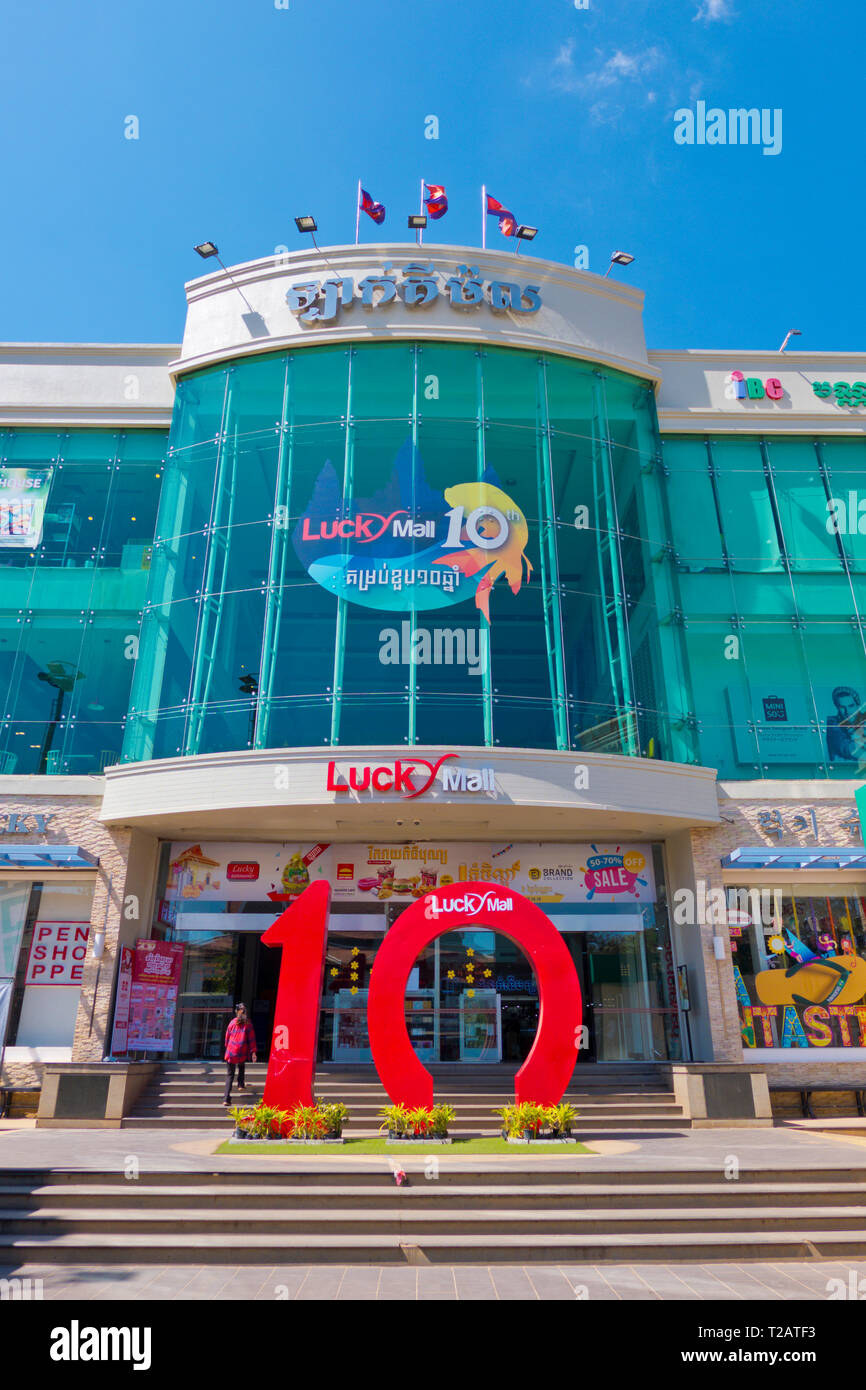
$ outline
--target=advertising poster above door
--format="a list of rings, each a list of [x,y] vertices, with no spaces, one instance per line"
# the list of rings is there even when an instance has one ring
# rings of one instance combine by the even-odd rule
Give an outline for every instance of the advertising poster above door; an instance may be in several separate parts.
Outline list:
[[[655,902],[656,891],[649,844],[501,844],[477,842],[431,842],[415,844],[243,844],[219,842],[172,843],[165,899],[173,903],[219,903],[233,901],[291,902],[312,882],[323,879],[331,884],[334,901],[377,902],[408,903],[435,889],[472,881],[500,883],[543,905]]]

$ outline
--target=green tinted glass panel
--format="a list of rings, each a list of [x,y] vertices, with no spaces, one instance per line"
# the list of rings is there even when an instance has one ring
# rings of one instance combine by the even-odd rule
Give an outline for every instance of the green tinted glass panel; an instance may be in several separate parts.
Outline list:
[[[0,771],[22,773],[91,773],[119,759],[135,661],[140,618],[153,562],[154,532],[168,440],[164,431],[71,430],[62,432],[22,429],[0,431],[0,697],[3,707],[0,728]],[[41,474],[45,488],[30,486]],[[19,543],[26,524],[28,545]]]

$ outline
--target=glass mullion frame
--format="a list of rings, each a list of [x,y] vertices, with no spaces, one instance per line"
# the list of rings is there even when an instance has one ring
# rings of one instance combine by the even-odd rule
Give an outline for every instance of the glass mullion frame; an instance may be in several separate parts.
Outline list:
[[[343,674],[348,623],[347,602],[341,597],[337,597],[337,609],[335,629],[335,641],[330,739],[332,745],[339,744],[343,683]],[[348,362],[346,396],[343,478],[342,501],[344,510],[353,497],[354,481],[354,458],[355,424],[352,407],[354,349],[350,347],[348,351]],[[343,541],[344,550],[348,550],[348,541]]]
[[[227,373],[207,536],[207,548],[194,649],[195,654],[191,672],[183,750],[185,755],[197,754],[200,745],[212,669],[221,620],[222,590],[231,539],[231,524],[234,502],[234,487],[237,453],[237,437],[229,446],[227,425],[231,420],[234,369],[230,368]],[[227,458],[231,458],[231,479],[227,501],[227,520],[222,519]],[[218,553],[222,550],[222,565],[218,596],[215,591]],[[219,533],[224,527],[225,537]]]
[[[773,478],[773,468],[766,441],[762,436],[760,446],[775,525],[777,530],[781,555],[791,594],[795,639],[799,647],[807,684],[809,701],[811,705],[816,734],[820,728],[819,712],[806,650],[802,637],[804,622],[797,599],[796,590],[793,579],[792,569]],[[828,767],[825,761],[821,766],[823,777],[830,776]]]
[[[609,438],[603,375],[596,370],[593,374],[593,451],[595,507],[597,517],[604,515],[606,525],[597,527],[598,547],[597,553],[601,599],[604,609],[603,621],[609,666],[616,687],[618,676],[618,721],[622,735],[621,743],[628,755],[635,757],[638,753],[632,694],[631,656],[625,609],[625,586],[619,537],[619,522],[616,504],[610,442]],[[605,583],[605,562],[607,562],[609,585]]]
[[[258,749],[268,747],[268,735],[282,613],[285,579],[289,550],[289,514],[294,446],[294,406],[292,388],[292,355],[287,355],[285,365],[277,463],[275,482],[266,596],[257,694],[253,696],[255,716],[253,746]]]

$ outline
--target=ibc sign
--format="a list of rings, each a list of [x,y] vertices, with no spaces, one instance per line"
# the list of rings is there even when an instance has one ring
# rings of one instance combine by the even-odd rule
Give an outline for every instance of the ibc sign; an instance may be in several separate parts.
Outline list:
[[[60,922],[37,922],[30,951],[24,985],[81,986],[90,923]]]

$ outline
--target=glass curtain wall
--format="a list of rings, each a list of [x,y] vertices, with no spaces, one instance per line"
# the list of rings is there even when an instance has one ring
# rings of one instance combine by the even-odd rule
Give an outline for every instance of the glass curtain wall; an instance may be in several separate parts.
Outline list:
[[[0,773],[90,773],[119,760],[137,646],[140,615],[145,599],[167,439],[165,431],[146,430],[124,433],[101,430],[0,430]]]
[[[857,488],[866,468],[866,439],[738,438],[667,438],[664,443],[671,541],[664,562],[679,590],[702,764],[717,767],[722,778],[852,778],[866,770],[866,518],[859,515]]]
[[[643,382],[566,358],[457,344],[401,343],[330,346],[250,358],[196,373],[180,381],[123,759],[133,760],[253,747],[449,743],[582,749],[697,761],[672,577],[656,560],[665,543],[660,453],[651,388]]]

